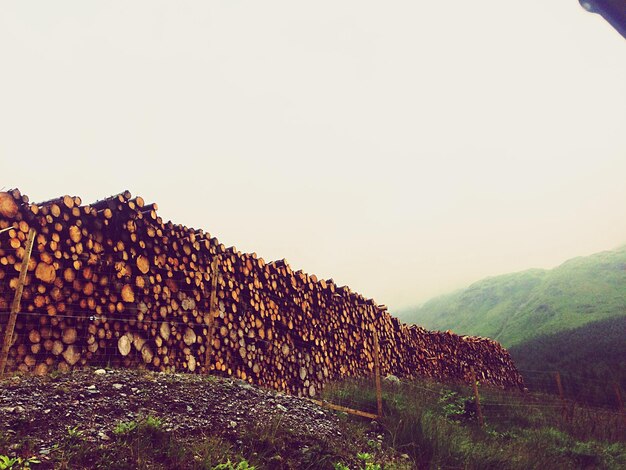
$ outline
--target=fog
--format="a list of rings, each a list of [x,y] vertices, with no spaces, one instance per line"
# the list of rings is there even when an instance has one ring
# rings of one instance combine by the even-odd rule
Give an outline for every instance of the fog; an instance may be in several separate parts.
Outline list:
[[[573,257],[626,244],[626,45],[623,38],[598,16],[587,13],[573,0],[511,2],[231,1],[216,2],[3,2],[0,20],[0,188],[18,187],[35,202],[63,194],[80,195],[86,203],[126,189],[158,204],[162,218],[206,230],[226,244],[270,260],[286,258],[291,266],[347,286],[397,310],[488,276],[536,267],[549,268]]]

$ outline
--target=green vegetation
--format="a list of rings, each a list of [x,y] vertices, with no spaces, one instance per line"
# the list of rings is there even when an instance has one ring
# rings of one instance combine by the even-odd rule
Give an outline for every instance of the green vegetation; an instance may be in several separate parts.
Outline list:
[[[471,387],[467,384],[439,384],[425,379],[384,384],[383,395],[384,417],[377,423],[343,413],[339,414],[341,434],[330,439],[293,433],[282,414],[258,426],[239,429],[235,436],[220,428],[187,434],[171,431],[158,416],[141,416],[131,421],[110,422],[110,437],[101,441],[84,437],[89,434],[79,426],[68,427],[42,463],[42,468],[161,469],[249,470],[277,469],[394,470],[454,468],[479,469],[499,469],[555,468],[564,469],[591,468],[615,469],[626,468],[626,422],[623,415],[608,409],[577,406],[552,395],[479,387],[481,410],[486,425],[482,428],[477,421],[478,411]],[[364,411],[376,410],[375,388],[372,380],[352,380],[330,385],[324,392],[324,398],[331,402]],[[39,461],[28,457],[33,448],[22,435],[0,435],[0,469],[37,468]],[[8,448],[17,451],[16,455],[7,455]],[[20,442],[25,443],[23,448],[15,449]]]
[[[430,328],[449,329],[464,334],[472,334],[495,338],[508,348],[527,385],[532,390],[558,394],[554,374],[557,370],[561,375],[565,396],[579,402],[616,408],[617,404],[615,385],[626,391],[626,270],[626,247],[570,260],[550,271],[533,270],[485,279],[455,293],[434,299],[418,309],[403,315],[404,321],[413,321]]]
[[[626,467],[626,425],[618,413],[592,408],[576,408],[565,412],[561,402],[553,396],[480,388],[482,411],[485,418],[485,427],[481,428],[477,423],[475,405],[470,387],[466,384],[445,385],[423,381],[417,381],[398,385],[386,385],[383,394],[385,416],[382,421],[386,443],[399,451],[409,454],[417,468],[515,469],[542,468],[574,469],[581,468],[596,468],[617,469]],[[330,387],[325,393],[329,401],[363,409],[375,409],[375,396],[371,381],[352,381]],[[346,466],[336,465],[336,469],[345,470]]]
[[[168,430],[159,417],[150,415],[133,420],[110,423],[111,435],[101,441],[85,438],[85,431],[79,427],[68,427],[62,438],[51,447],[43,468],[145,469],[173,469],[233,470],[332,469],[335,462],[344,462],[357,469],[350,464],[362,459],[362,467],[368,470],[380,470],[373,458],[389,462],[384,451],[380,446],[369,447],[363,437],[368,427],[361,423],[345,423],[345,432],[335,440],[328,440],[316,435],[304,436],[294,431],[283,422],[283,415],[278,415],[258,426],[238,429],[237,435],[223,434],[223,427],[208,429],[202,433],[185,434]],[[0,469],[21,469],[39,461],[22,457],[34,448],[25,435],[0,435],[0,454],[11,449],[16,455],[0,455]],[[363,444],[363,453],[354,453],[358,441]],[[396,467],[396,470],[407,470],[411,467]]]
[[[136,420],[118,422],[113,425],[113,439],[109,442],[97,443],[83,439],[83,432],[77,428],[68,428],[68,435],[52,449],[51,457],[55,468],[90,468],[113,469],[153,468],[157,469],[180,468],[231,470],[256,470],[239,453],[234,451],[232,444],[218,435],[202,435],[189,438],[164,430],[162,422],[159,418],[150,415]]]
[[[579,402],[600,405],[606,405],[614,409],[618,406],[615,388],[616,383],[622,391],[626,390],[626,316],[587,324],[578,328],[536,338],[513,347],[509,350],[518,368],[522,371],[527,385],[530,389],[550,393],[558,393],[553,373],[542,371],[560,371],[565,396]]]
[[[459,333],[486,336],[497,340],[507,347],[515,345],[540,335],[551,334],[608,318],[626,315],[626,246],[618,249],[595,254],[591,256],[572,259],[551,270],[533,270],[489,278],[475,283],[467,288],[432,300],[420,307],[400,314],[403,321],[416,323],[432,329],[451,329]]]
[[[255,470],[255,467],[250,465],[247,460],[244,459],[240,461],[235,465],[228,458],[227,462],[215,466],[212,470]]]
[[[33,457],[25,459],[20,457],[9,457],[5,455],[0,455],[0,470],[19,469],[26,469],[31,468],[31,464],[37,464],[41,462]]]
[[[137,426],[137,422],[133,420],[134,421],[121,422],[117,424],[113,430],[113,433],[120,436],[128,435],[135,430]]]

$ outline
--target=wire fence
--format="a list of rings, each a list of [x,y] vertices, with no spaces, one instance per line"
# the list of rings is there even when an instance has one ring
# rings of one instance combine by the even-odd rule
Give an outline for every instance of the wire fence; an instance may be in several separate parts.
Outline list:
[[[23,301],[27,309],[18,312],[18,340],[10,349],[11,358],[31,356],[26,365],[28,371],[41,361],[53,367],[62,356],[62,351],[53,352],[46,340],[62,341],[62,332],[57,329],[39,340],[28,342],[25,337],[28,331],[38,327],[57,326],[59,322],[78,327],[74,341],[79,345],[98,345],[86,348],[90,365],[146,365],[140,349],[131,351],[128,356],[120,356],[117,340],[132,330],[148,337],[154,334],[156,328],[165,323],[179,342],[185,328],[198,329],[197,341],[187,345],[188,353],[165,340],[164,344],[168,351],[158,368],[171,368],[168,362],[182,364],[181,370],[192,371],[191,362],[198,362],[197,371],[203,369],[208,324],[204,316],[211,311],[208,296],[208,282],[213,274],[206,270],[153,265],[149,274],[142,276],[144,295],[131,305],[121,302],[117,284],[131,279],[115,261],[103,261],[89,266],[91,271],[87,279],[82,272],[75,272],[75,279],[63,286],[63,295],[78,294],[77,298],[71,301],[51,302],[50,297],[54,287],[31,289]],[[315,341],[303,339],[303,334],[283,319],[274,319],[251,307],[255,303],[274,302],[284,311],[295,311],[306,317],[316,306],[315,296],[308,299],[308,313],[291,293],[300,291],[304,285],[286,285],[284,295],[262,288],[275,281],[275,276],[251,278],[242,282],[230,270],[221,270],[219,274],[215,323],[216,337],[225,347],[212,350],[211,371],[221,373],[272,386],[284,387],[299,371],[297,360],[275,361],[280,345],[287,344],[299,354],[311,354],[320,350]],[[556,371],[538,370],[520,370],[530,390],[546,394],[541,400],[525,398],[514,404],[504,396],[498,401],[488,400],[482,404],[487,419],[508,419],[510,413],[501,411],[506,408],[545,410],[560,410],[563,416],[577,416],[584,412],[622,415],[621,386],[586,377],[563,373],[556,381]],[[365,352],[371,357],[373,352],[362,345],[353,344],[354,350],[345,352],[359,358],[359,364],[370,363],[368,367],[345,372],[332,369],[322,378],[324,383],[350,375],[369,376],[362,389],[370,390],[374,368],[371,360],[363,360]],[[379,413],[370,392],[364,396],[344,394],[333,395],[336,404],[370,413]],[[248,314],[262,317],[263,328],[269,327],[274,337],[270,340],[257,335],[240,334],[237,323]],[[12,293],[11,282],[17,278],[17,270],[8,269],[0,280],[0,296],[8,307],[10,300],[6,294]],[[402,385],[436,397],[442,393],[442,386],[403,380]],[[24,248],[1,247],[1,264],[17,263]],[[184,308],[173,309],[172,302],[180,303],[189,298],[199,305],[195,316]],[[283,370],[264,383],[264,367],[275,367],[279,362]],[[361,337],[370,337],[373,328],[355,324],[350,327]],[[231,311],[226,311],[222,301],[236,290],[239,300],[230,303]],[[166,293],[162,283],[167,278],[177,282],[175,293]],[[5,324],[9,313],[0,302],[0,329]],[[598,398],[596,391],[600,388],[606,391],[605,398]],[[44,305],[37,307],[35,301],[37,296]],[[295,380],[301,388],[306,380]],[[46,309],[52,304],[55,310],[51,313]],[[316,373],[311,366],[306,374]],[[317,328],[330,330],[321,323]],[[227,322],[224,318],[230,315],[234,317]],[[85,297],[95,299],[87,303]]]
[[[626,415],[623,409],[583,404],[553,395],[501,389],[479,384],[475,393],[472,384],[457,382],[443,383],[422,378],[383,380],[384,421],[392,428],[406,426],[406,421],[411,419],[419,423],[425,410],[455,422],[478,425],[482,422],[483,428],[493,435],[511,436],[526,429],[553,429],[565,432],[582,441],[594,440],[612,442],[622,442],[626,440]],[[375,392],[372,382],[365,379],[351,379],[328,387],[325,392],[331,402],[375,412]]]
[[[45,340],[60,341],[63,331],[48,332],[48,336],[31,344],[23,337],[30,330],[48,326],[77,327],[73,342],[84,344],[99,343],[88,352],[90,365],[142,362],[138,358],[140,351],[135,351],[127,358],[120,358],[115,341],[132,329],[146,335],[155,333],[154,329],[164,324],[175,334],[189,328],[196,329],[199,339],[207,336],[206,316],[210,310],[206,288],[179,284],[175,293],[168,296],[161,295],[163,286],[152,275],[144,276],[146,281],[144,293],[154,287],[159,288],[129,305],[118,302],[115,283],[128,280],[116,271],[112,263],[91,267],[90,279],[76,279],[64,286],[62,302],[54,303],[55,308],[52,313],[46,311],[46,305],[37,307],[34,300],[38,295],[46,300],[40,303],[50,304],[50,289],[31,290],[23,302],[27,309],[18,313],[18,342],[11,350],[12,359],[18,354],[29,356],[26,367],[22,364],[22,369],[33,370],[32,364],[43,358],[50,367],[58,361],[50,355],[50,341],[45,349],[40,346]],[[306,355],[319,348],[315,341],[302,339],[300,332],[282,318],[275,319],[251,308],[252,301],[272,301],[281,307],[282,312],[301,308],[289,294],[283,296],[264,291],[259,299],[245,283],[238,283],[239,300],[230,304],[233,311],[226,312],[222,300],[232,292],[228,285],[235,273],[220,272],[221,285],[218,289],[218,309],[214,314],[217,341],[228,347],[213,350],[211,369],[215,373],[223,372],[246,379],[261,378],[262,367],[273,366],[271,356],[277,354],[277,347],[284,343]],[[262,327],[272,329],[272,339],[264,339],[258,334],[251,334],[246,326],[246,335],[232,333],[241,326],[236,323],[250,312],[257,317],[262,316]],[[91,279],[97,279],[97,283],[89,287],[89,297],[99,299],[87,308],[82,304],[66,300],[74,293],[81,294],[81,287]],[[252,348],[252,356],[266,362],[259,365],[236,359],[239,347]],[[182,303],[186,299],[198,299],[196,316],[182,308],[174,312],[171,305]],[[208,345],[199,342],[188,345],[195,362],[200,363]],[[170,365],[181,355],[169,342],[166,346],[170,346],[169,357],[172,361],[160,365],[173,371]],[[8,286],[12,276],[5,276],[1,283],[0,294],[13,291]],[[175,278],[183,271],[154,268]],[[0,328],[9,312],[3,309],[0,313]],[[183,272],[207,275],[206,271],[196,270]],[[325,374],[323,379],[336,378],[337,374]],[[286,369],[297,369],[291,360]],[[15,346],[30,349],[26,351],[17,352]],[[90,326],[99,327],[97,333],[90,330]],[[275,385],[285,387],[284,374],[282,382]],[[361,330],[361,334],[370,334],[371,330]],[[60,361],[60,349],[55,354]],[[182,361],[183,369],[189,365]]]

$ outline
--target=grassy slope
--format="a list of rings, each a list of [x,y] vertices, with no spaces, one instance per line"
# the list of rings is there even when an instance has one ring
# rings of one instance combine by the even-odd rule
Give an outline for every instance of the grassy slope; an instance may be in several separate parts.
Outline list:
[[[566,396],[586,403],[607,404],[613,407],[618,406],[613,384],[618,383],[622,389],[626,391],[626,316],[585,324],[581,327],[535,338],[513,347],[509,350],[518,368],[527,372],[523,372],[527,386],[534,390],[556,393],[555,383],[550,374],[535,372],[538,368],[549,371],[560,371]]]
[[[395,384],[385,382],[383,388],[384,417],[381,421],[388,444],[400,452],[406,452],[420,469],[462,468],[469,469],[508,469],[555,468],[564,469],[597,468],[617,469],[626,466],[626,446],[624,442],[624,424],[619,413],[611,410],[577,406],[565,414],[557,397],[540,394],[501,390],[480,387],[481,407],[485,423],[482,429],[478,424],[471,388],[466,384],[441,384],[422,379]],[[363,409],[376,409],[375,389],[370,381],[349,381],[331,386],[324,392],[329,401]]]
[[[508,347],[538,336],[576,327],[607,318],[626,315],[626,246],[615,250],[573,259],[552,270],[533,270],[489,278],[478,282],[465,289],[431,300],[421,307],[400,314],[401,319],[435,329],[450,329],[463,334],[472,334],[491,337],[501,342]]]
[[[170,430],[164,417],[148,415],[134,421],[118,420],[110,415],[98,416],[114,429],[109,440],[87,438],[85,431],[93,424],[88,420],[68,429],[49,449],[40,465],[33,464],[31,468],[175,469],[236,470],[279,470],[283,469],[320,470],[392,470],[457,468],[482,470],[563,469],[597,468],[622,469],[626,466],[625,425],[621,415],[614,411],[580,406],[564,411],[558,398],[545,395],[479,387],[485,426],[479,426],[471,387],[467,384],[443,384],[425,380],[383,383],[384,417],[377,423],[340,413],[341,436],[319,441],[308,441],[280,420],[271,420],[257,427],[243,428],[234,435],[222,426],[214,426],[192,434]],[[324,390],[324,395],[330,402],[367,410],[376,409],[375,387],[371,378],[332,384]],[[11,459],[6,454],[17,454],[27,459],[39,447],[33,445],[29,425],[37,422],[27,420],[10,432],[0,433],[0,468],[28,468],[24,465],[2,466],[2,458]],[[181,420],[193,423],[196,416],[191,412]]]

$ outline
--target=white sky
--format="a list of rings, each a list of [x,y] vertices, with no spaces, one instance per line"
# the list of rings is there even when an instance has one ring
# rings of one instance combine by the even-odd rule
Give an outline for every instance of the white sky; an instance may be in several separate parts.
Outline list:
[[[551,267],[571,257],[608,249],[626,243],[626,41],[601,18],[583,11],[576,0],[481,1],[335,1],[81,2],[3,2],[0,8],[0,188],[18,187],[35,201],[70,193],[90,202],[125,189],[159,204],[162,218],[203,229],[243,251],[255,251],[267,261],[285,257],[293,267],[337,281],[397,310],[488,276],[535,267]]]

